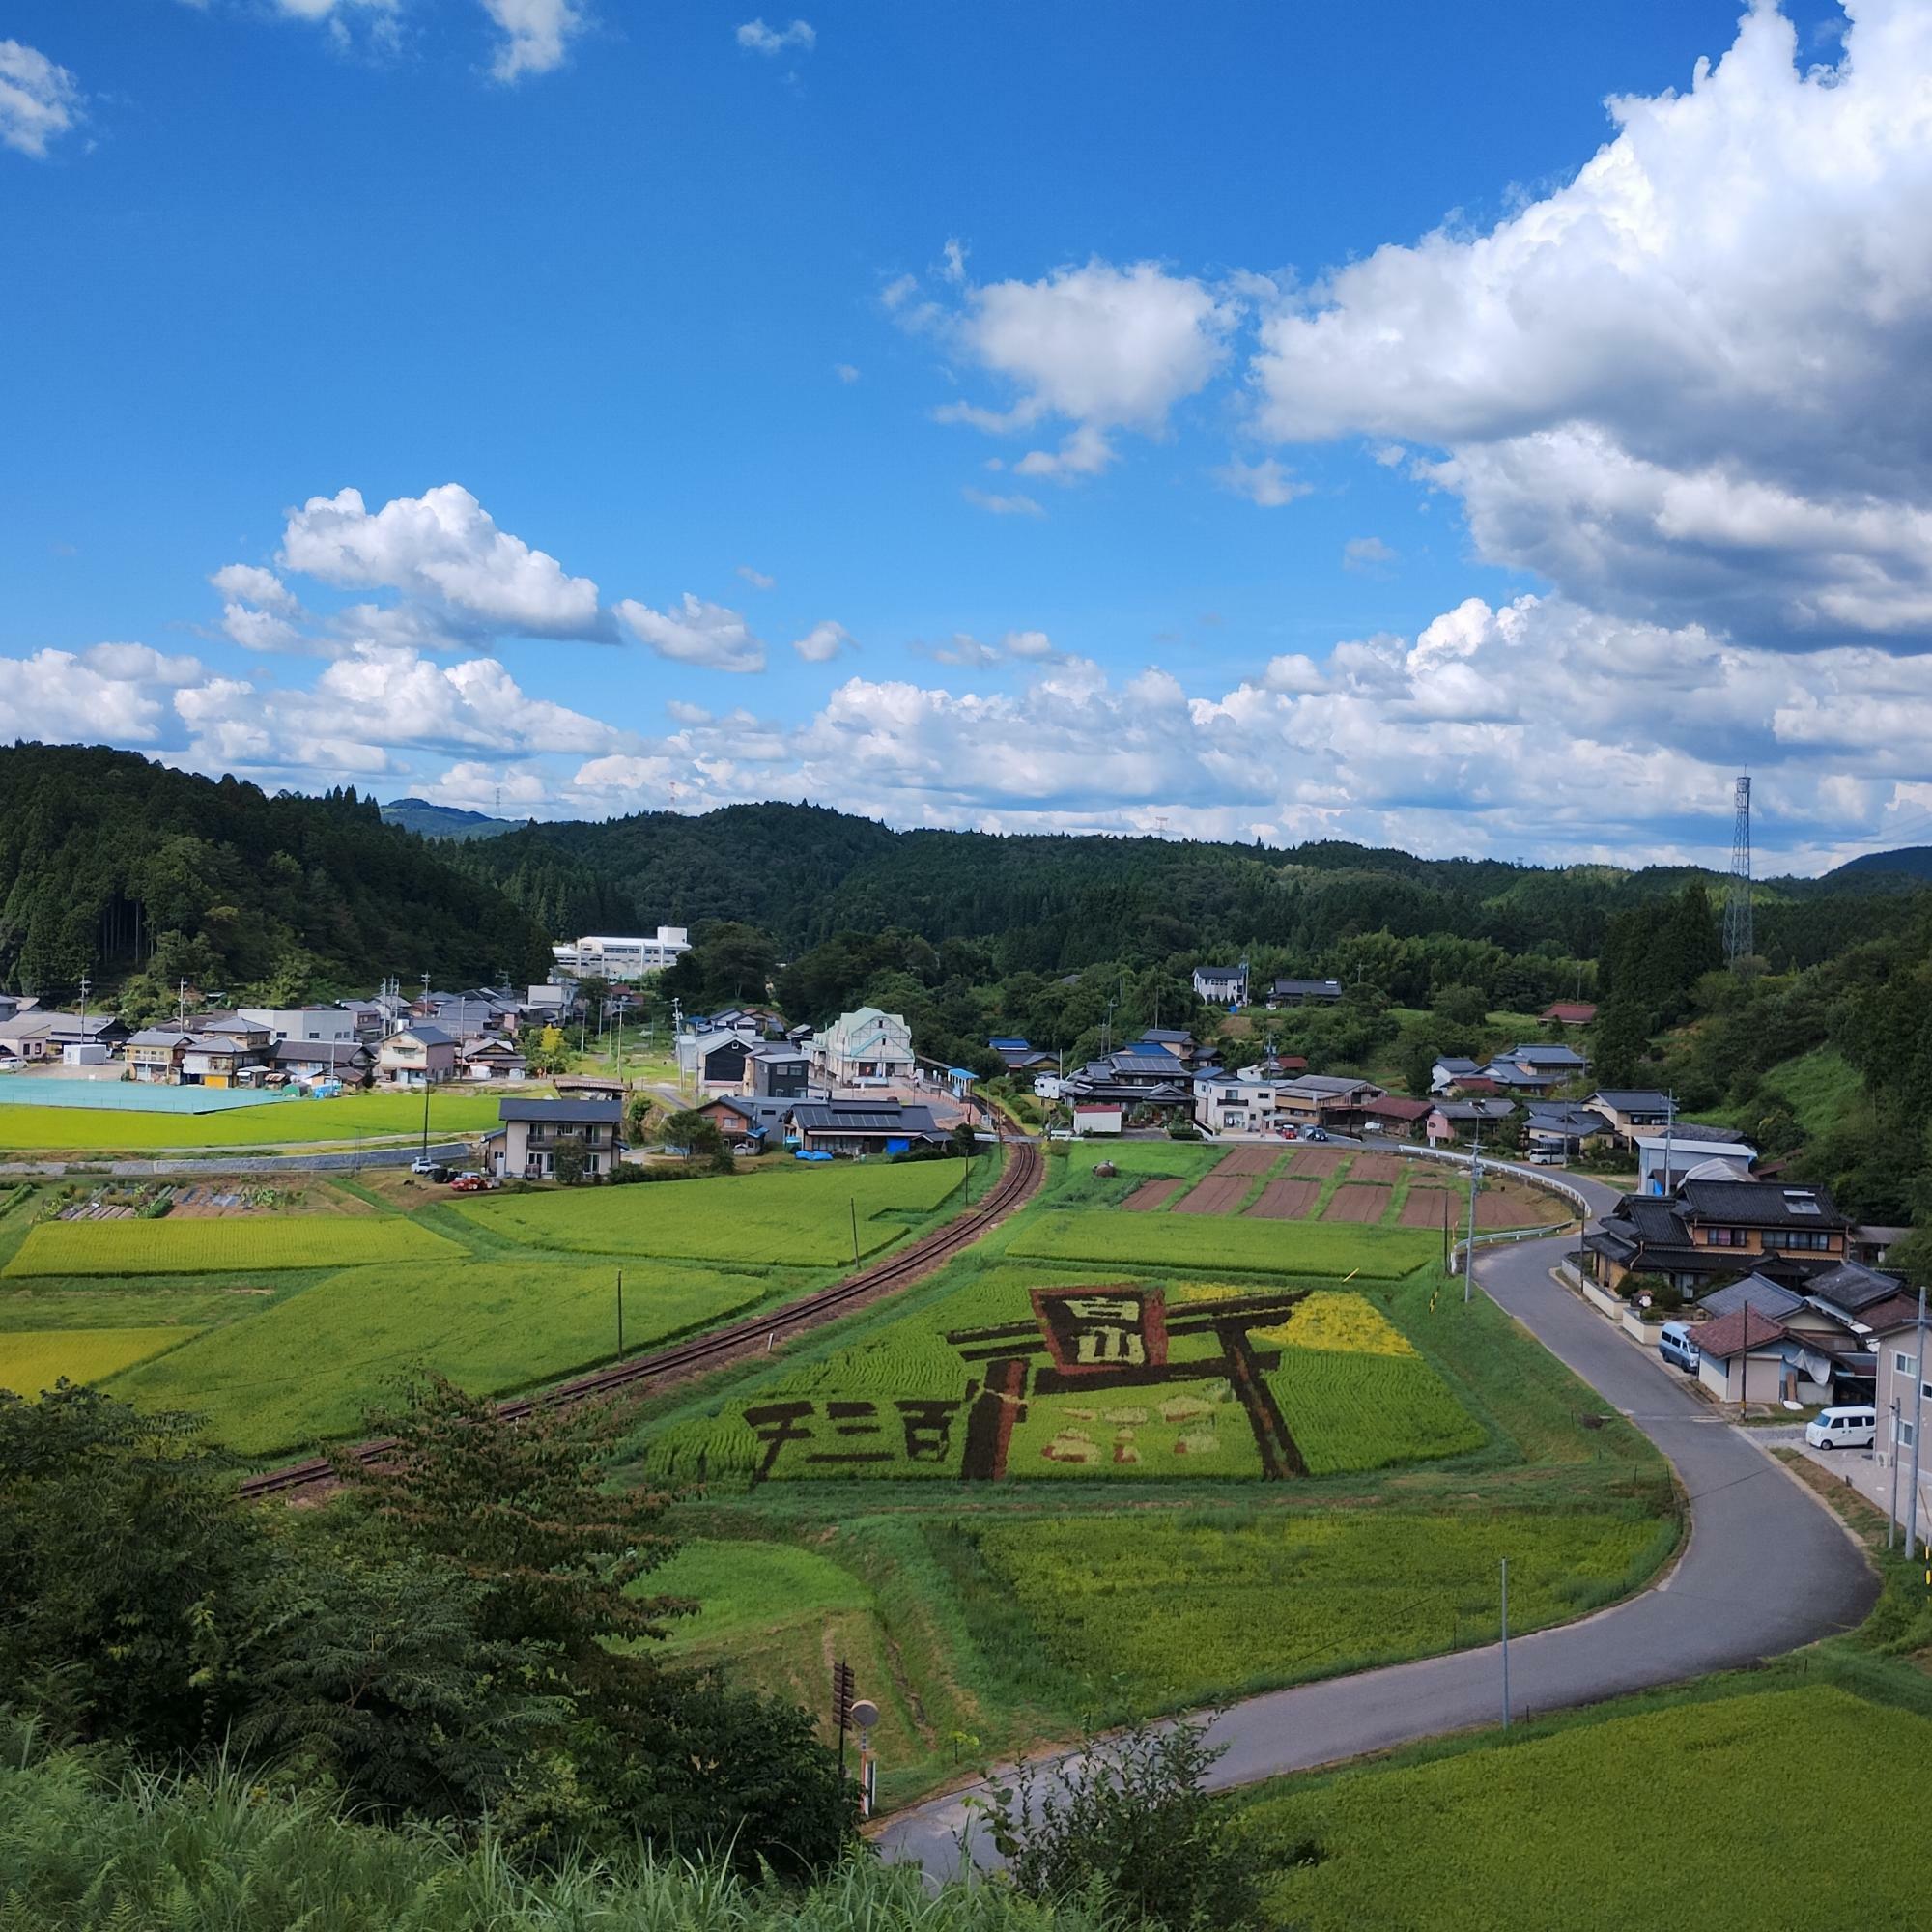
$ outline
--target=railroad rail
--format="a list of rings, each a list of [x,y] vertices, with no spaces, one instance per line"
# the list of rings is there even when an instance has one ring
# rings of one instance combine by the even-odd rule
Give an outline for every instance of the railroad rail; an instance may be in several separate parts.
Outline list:
[[[565,1406],[673,1378],[728,1358],[735,1352],[794,1336],[836,1318],[848,1307],[883,1290],[906,1284],[974,1243],[993,1223],[1030,1197],[1041,1178],[1043,1162],[1039,1144],[1027,1136],[1011,1136],[1001,1143],[1014,1151],[992,1187],[977,1206],[875,1264],[797,1300],[646,1354],[627,1359],[541,1392],[497,1404],[497,1414],[511,1421],[525,1419],[541,1407]],[[240,1488],[244,1498],[264,1498],[315,1487],[332,1480],[336,1467],[329,1459],[318,1458],[245,1478]],[[347,1454],[358,1463],[375,1463],[396,1447],[393,1437],[355,1445]]]

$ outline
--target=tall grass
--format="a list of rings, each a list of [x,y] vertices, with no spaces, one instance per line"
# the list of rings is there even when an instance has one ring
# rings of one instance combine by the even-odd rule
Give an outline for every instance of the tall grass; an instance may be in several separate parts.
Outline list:
[[[883,1867],[865,1852],[807,1891],[750,1887],[715,1868],[676,1860],[587,1861],[539,1874],[521,1871],[497,1842],[467,1848],[426,1832],[400,1833],[352,1821],[315,1795],[275,1795],[233,1773],[198,1779],[135,1775],[108,1779],[77,1754],[37,1754],[17,1733],[0,1776],[0,1932],[1106,1932],[1093,1915],[1037,1910],[996,1886],[928,1888],[916,1868]]]

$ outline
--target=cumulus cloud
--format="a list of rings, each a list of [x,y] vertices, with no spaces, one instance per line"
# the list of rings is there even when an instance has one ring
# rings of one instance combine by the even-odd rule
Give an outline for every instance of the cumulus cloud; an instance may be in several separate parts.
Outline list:
[[[50,142],[72,129],[82,113],[82,98],[74,74],[38,50],[13,39],[0,39],[0,145],[36,158],[45,158]]]
[[[737,26],[735,37],[737,43],[742,49],[773,57],[793,47],[808,53],[815,46],[815,30],[803,19],[795,19],[783,29],[774,29],[760,17]]]
[[[1932,12],[1918,0],[1857,0],[1836,66],[1804,66],[1791,21],[1757,0],[1720,62],[1699,64],[1689,92],[1610,100],[1615,135],[1572,181],[1477,236],[1444,230],[1350,264],[1264,319],[1254,371],[1264,427],[1285,441],[1361,434],[1442,452],[1418,472],[1462,498],[1478,551],[1490,560],[1534,569],[1601,608],[1806,646],[1857,635],[1932,640],[1932,402],[1923,381],[1932,327]]]
[[[333,497],[316,497],[288,517],[278,559],[282,566],[338,587],[388,588],[440,607],[461,628],[481,628],[554,638],[590,638],[604,635],[595,582],[567,575],[554,557],[499,527],[469,491],[453,483],[435,487],[419,497],[396,497],[372,514],[358,490],[346,487]]]
[[[571,43],[586,24],[584,12],[570,0],[481,0],[482,9],[502,36],[492,60],[491,74],[504,84],[554,71],[564,63]]]
[[[1312,486],[1294,479],[1292,474],[1277,459],[1269,458],[1252,463],[1236,457],[1211,473],[1222,487],[1265,508],[1281,507],[1312,493]]]
[[[1017,516],[1031,518],[1044,517],[1046,513],[1043,506],[1035,498],[1023,493],[990,493],[966,485],[961,494],[966,501],[995,516]]]
[[[967,282],[964,248],[949,240],[937,273],[941,282],[959,291],[956,309],[921,298],[918,278],[906,274],[887,286],[881,300],[905,328],[940,335],[954,355],[1004,383],[1011,399],[999,407],[965,400],[940,407],[934,416],[997,435],[1014,435],[1060,421],[1066,425],[1057,448],[1032,448],[1014,465],[1019,473],[1064,481],[1099,472],[1115,458],[1109,433],[1124,430],[1161,436],[1175,405],[1201,390],[1223,366],[1239,307],[1192,277],[1175,275],[1151,261],[1121,268],[1097,259],[1029,281],[1012,279],[976,286]]]
[[[766,667],[765,645],[751,631],[743,616],[731,609],[703,601],[686,591],[679,606],[663,612],[633,599],[622,600],[615,608],[617,618],[640,640],[660,656],[683,663],[733,672],[757,672]]]
[[[1357,573],[1370,573],[1393,564],[1398,560],[1399,553],[1381,538],[1372,535],[1349,539],[1343,547],[1342,559],[1345,568]]]
[[[832,620],[825,620],[813,626],[805,636],[794,640],[791,647],[800,658],[810,663],[830,662],[848,649],[857,649],[843,625]]]

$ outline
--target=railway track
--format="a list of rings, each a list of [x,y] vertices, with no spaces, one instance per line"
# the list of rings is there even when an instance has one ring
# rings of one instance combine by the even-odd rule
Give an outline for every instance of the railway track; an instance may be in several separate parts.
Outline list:
[[[1032,1195],[1044,1163],[1038,1142],[1016,1135],[1002,1142],[1013,1151],[996,1182],[978,1206],[878,1263],[800,1299],[660,1350],[613,1364],[537,1394],[497,1404],[497,1414],[512,1421],[526,1418],[541,1407],[564,1406],[665,1380],[730,1359],[735,1353],[793,1337],[829,1321],[873,1294],[910,1282],[972,1244],[994,1223]],[[317,1487],[333,1479],[333,1463],[318,1458],[245,1478],[240,1488],[244,1498],[264,1498]],[[359,1443],[347,1454],[362,1463],[376,1463],[396,1446],[392,1437]]]

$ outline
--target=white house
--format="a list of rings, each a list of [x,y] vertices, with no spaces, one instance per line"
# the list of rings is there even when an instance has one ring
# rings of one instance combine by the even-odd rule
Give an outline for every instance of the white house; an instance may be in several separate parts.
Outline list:
[[[909,1028],[903,1017],[869,1006],[845,1013],[811,1038],[810,1050],[814,1069],[830,1085],[872,1085],[912,1078],[916,1065]]]
[[[1199,1126],[1210,1132],[1252,1132],[1271,1130],[1275,1122],[1276,1083],[1255,1066],[1232,1075],[1198,1075],[1194,1082],[1194,1119]]]
[[[429,1022],[418,1022],[383,1039],[378,1052],[378,1064],[382,1079],[393,1085],[417,1088],[445,1082],[457,1077],[457,1044],[446,1031]]]
[[[289,1009],[246,1008],[240,1009],[241,1017],[269,1031],[272,1044],[286,1040],[308,1041],[354,1041],[356,1037],[356,1014],[341,1006],[319,1006]]]
[[[1203,999],[1214,1005],[1232,1008],[1245,1006],[1248,1000],[1249,977],[1246,962],[1234,966],[1197,966],[1192,973],[1193,990]]]

